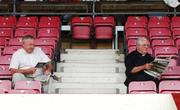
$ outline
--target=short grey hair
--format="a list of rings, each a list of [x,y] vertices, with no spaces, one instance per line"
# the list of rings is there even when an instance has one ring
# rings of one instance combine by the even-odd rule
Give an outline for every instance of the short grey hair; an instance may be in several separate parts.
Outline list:
[[[143,41],[148,41],[147,38],[143,37],[139,37],[138,39],[137,37],[136,45],[141,45],[145,42]]]
[[[25,35],[27,36],[22,37],[22,41],[23,43],[27,40],[34,40],[34,37],[30,35]]]

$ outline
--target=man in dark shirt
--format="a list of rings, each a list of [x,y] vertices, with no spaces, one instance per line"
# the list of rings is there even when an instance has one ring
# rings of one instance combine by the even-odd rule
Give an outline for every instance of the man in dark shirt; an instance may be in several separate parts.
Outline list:
[[[127,55],[125,59],[126,73],[127,78],[125,82],[125,85],[128,86],[131,81],[155,81],[156,84],[158,81],[159,80],[145,73],[144,70],[152,69],[150,68],[154,65],[151,63],[154,59],[149,53],[148,55],[147,49],[148,51],[149,44],[148,40],[146,38],[142,37],[143,38],[138,38],[136,44],[136,50]]]

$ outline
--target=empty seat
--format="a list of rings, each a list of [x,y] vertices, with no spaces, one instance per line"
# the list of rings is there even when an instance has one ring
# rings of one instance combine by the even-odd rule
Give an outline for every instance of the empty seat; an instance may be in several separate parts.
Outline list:
[[[175,30],[171,31],[173,32],[173,39],[175,40],[180,39],[180,30]]]
[[[33,90],[12,90],[8,91],[8,94],[37,94],[37,91]]]
[[[1,38],[0,36],[0,49],[3,49],[7,44],[7,40],[5,38]]]
[[[128,22],[142,22],[147,23],[148,21],[147,17],[145,16],[128,16],[127,21]]]
[[[60,23],[60,17],[56,16],[43,16],[40,18],[40,22],[53,22]]]
[[[13,37],[13,30],[12,29],[6,30],[1,30],[0,28],[0,38],[4,38],[9,39]]]
[[[51,58],[53,54],[52,47],[50,46],[39,46],[45,54],[49,56]]]
[[[151,30],[149,36],[150,34],[150,38],[151,40],[158,39],[170,39],[171,37],[171,33],[169,29],[165,29],[167,30]]]
[[[15,26],[16,25],[12,22],[7,21],[4,21],[0,22],[0,29],[3,30],[10,30],[14,28]]]
[[[55,16],[46,17],[44,16],[40,18],[39,27],[40,28],[55,28],[59,29],[60,27],[60,18]]]
[[[177,39],[176,42],[176,46],[179,50],[180,48],[180,39]]]
[[[0,89],[0,94],[4,94],[5,93],[4,90]]]
[[[180,17],[178,16],[173,16],[171,22],[180,22]]]
[[[83,39],[81,40],[85,39],[83,40],[88,39],[90,39],[91,33],[92,22],[92,18],[90,17],[76,17],[72,18],[71,26],[72,30],[72,38],[75,39]]]
[[[38,34],[38,38],[42,38],[53,39],[58,40],[59,38],[59,30],[55,28],[41,28],[40,30],[39,28]]]
[[[126,30],[126,38],[127,40],[131,38],[135,38],[134,39],[141,37],[147,37],[148,35],[146,30],[142,29],[143,30]]]
[[[142,94],[145,93],[143,94],[148,93],[150,94],[157,93],[156,85],[155,82],[151,81],[143,81],[139,82],[133,81],[132,83],[131,81],[128,87],[128,93],[131,94]]]
[[[132,53],[131,52],[136,50],[136,47],[134,46],[130,46],[132,47],[128,47],[128,53]],[[147,48],[149,49],[147,50],[149,54],[153,55],[153,50],[151,48]]]
[[[1,65],[0,63],[0,78],[11,78],[12,76],[12,75],[9,70],[9,65]],[[0,57],[0,59],[1,59],[1,58]]]
[[[38,17],[36,16],[21,16],[18,21],[19,22],[36,22],[37,24],[38,20]]]
[[[35,90],[37,94],[38,93],[41,93],[41,82],[37,81],[18,81],[16,82],[15,83],[15,88],[13,89],[18,90]]]
[[[135,21],[137,22],[128,21],[130,22],[126,22],[125,27],[126,30],[131,29],[138,29],[136,28],[142,29],[146,29],[147,28],[147,24],[143,22]]]
[[[161,79],[171,79],[169,78],[173,79],[177,79],[180,78],[180,71],[179,73],[180,69],[180,66],[170,66],[166,68],[161,77]]]
[[[22,38],[13,38],[9,40],[8,46],[22,46]]]
[[[55,40],[51,39],[35,39],[35,45],[38,46],[51,46],[53,50],[54,48],[55,50],[56,44]]]
[[[4,91],[6,94],[10,89],[11,91],[11,81],[7,80],[0,80],[0,89]]]
[[[113,34],[115,25],[115,21],[113,16],[105,17],[100,17],[98,16],[94,18],[94,22],[95,34],[95,38],[98,39],[111,39],[113,38]]]
[[[13,55],[13,53],[17,51],[17,50],[21,48],[20,46],[7,46],[9,47],[5,47],[3,51],[3,55]]]
[[[0,65],[3,66],[9,66],[11,60],[11,56],[9,55],[5,55],[7,56],[0,56]]]
[[[155,22],[149,22],[148,27],[149,30],[157,30],[158,28],[165,29],[169,29],[170,27],[169,23],[167,22],[162,22],[159,21]]]
[[[180,22],[172,22],[171,25],[171,29],[174,30],[179,30],[180,28]]]
[[[152,41],[152,47],[154,48],[158,46],[174,46],[174,40],[170,39],[167,39],[157,40],[158,39]]]
[[[18,22],[16,26],[16,28],[22,28],[25,29],[23,28],[29,29],[36,28],[37,27],[37,23],[35,22]]]
[[[36,29],[16,29],[15,34],[15,38],[18,37],[22,37],[28,35],[32,35],[30,36],[36,37]]]
[[[156,47],[154,50],[154,54],[156,57],[160,57],[171,58],[178,58],[178,49],[175,47],[159,46],[161,47]]]
[[[7,22],[5,21],[13,23],[15,25],[17,21],[16,17],[14,16],[0,16],[0,22]]]
[[[180,93],[180,81],[178,80],[163,80],[165,81],[161,81],[159,85],[159,93]]]
[[[165,22],[169,23],[170,21],[169,17],[167,16],[150,16],[149,21],[150,22]]]

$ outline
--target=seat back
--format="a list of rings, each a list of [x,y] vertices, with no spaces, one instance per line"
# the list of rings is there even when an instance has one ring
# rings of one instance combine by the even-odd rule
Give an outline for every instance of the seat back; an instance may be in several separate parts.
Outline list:
[[[180,93],[180,81],[178,80],[163,80],[165,81],[161,81],[159,85],[159,93]]]

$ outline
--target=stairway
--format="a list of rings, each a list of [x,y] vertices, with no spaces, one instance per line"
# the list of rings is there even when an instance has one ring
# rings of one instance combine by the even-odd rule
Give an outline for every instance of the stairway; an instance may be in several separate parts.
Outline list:
[[[61,53],[61,60],[62,62],[57,64],[57,72],[53,73],[61,80],[57,81],[53,80],[52,78],[50,79],[48,93],[73,94],[75,93],[78,94],[111,94],[126,93],[126,88],[124,84],[125,78],[126,78],[125,74],[124,59],[124,55],[120,54],[119,50],[105,49],[66,49],[65,52]]]

